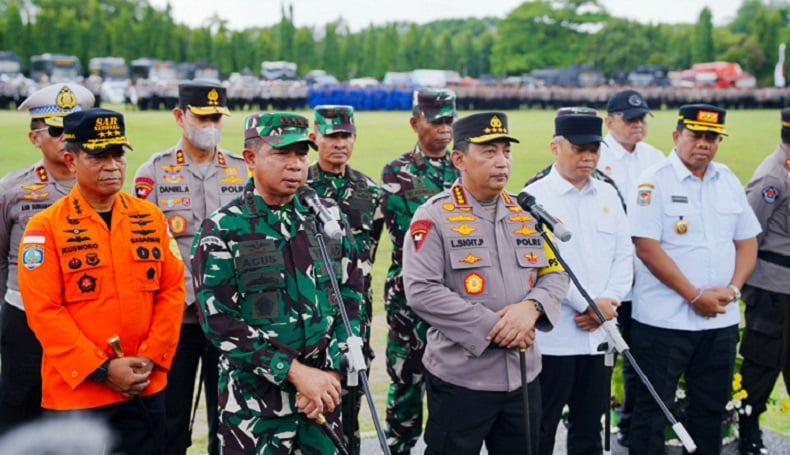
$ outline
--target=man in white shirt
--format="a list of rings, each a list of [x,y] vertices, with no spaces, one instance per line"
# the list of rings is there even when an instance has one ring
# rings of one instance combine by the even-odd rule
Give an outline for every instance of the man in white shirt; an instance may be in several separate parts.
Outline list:
[[[550,146],[556,161],[547,175],[525,187],[549,212],[558,217],[574,235],[568,242],[558,243],[560,253],[607,319],[615,317],[621,300],[630,291],[633,275],[633,250],[626,215],[614,186],[590,177],[597,165],[602,138],[601,133],[602,119],[596,115],[571,114],[555,117],[555,134]],[[562,302],[560,319],[552,332],[537,332],[536,342],[542,351],[543,370],[540,379],[543,412],[539,454],[552,455],[554,447],[554,438],[564,405],[568,404],[570,410],[567,449],[568,454],[601,453],[600,422],[607,405],[606,388],[607,377],[602,353],[597,348],[606,338],[599,319],[574,285]]]
[[[598,169],[612,178],[623,196],[632,194],[635,190],[636,180],[645,169],[665,159],[663,152],[644,141],[648,131],[648,115],[652,115],[649,106],[641,94],[634,90],[624,90],[616,93],[611,97],[607,105],[608,114],[604,120],[608,132],[601,147]],[[622,367],[623,374],[624,396],[617,440],[622,446],[628,446],[628,431],[633,410],[634,394],[640,380],[627,359],[623,358]],[[631,340],[631,316],[632,308],[630,291],[618,308],[618,324],[625,341],[630,344]],[[628,198],[624,198],[626,205],[634,202]]]
[[[636,360],[665,404],[671,405],[679,378],[684,375],[688,402],[684,419],[686,428],[702,454],[719,454],[721,449],[722,423],[726,413],[725,405],[730,398],[738,334],[740,289],[754,269],[757,258],[757,236],[761,231],[760,224],[748,202],[741,182],[726,166],[713,161],[726,130],[724,110],[713,105],[694,104],[680,106],[677,126],[672,135],[675,147],[667,159],[645,171],[639,178],[636,192],[629,196],[634,203],[628,206],[629,225],[639,261],[635,273],[631,350]],[[657,405],[641,383],[635,395],[634,416],[629,430],[631,454],[664,455],[664,431],[667,421]]]

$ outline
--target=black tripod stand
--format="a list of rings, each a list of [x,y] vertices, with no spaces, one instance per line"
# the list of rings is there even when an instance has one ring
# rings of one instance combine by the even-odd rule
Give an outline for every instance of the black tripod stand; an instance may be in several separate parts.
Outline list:
[[[330,278],[334,297],[341,315],[346,332],[348,350],[347,359],[348,363],[347,374],[347,385],[354,388],[361,382],[368,404],[372,419],[374,423],[381,448],[385,455],[390,455],[389,448],[376,411],[366,372],[366,364],[362,349],[363,345],[362,338],[353,334],[345,305],[342,299],[338,283],[325,245],[323,227],[318,222],[315,236],[318,243],[325,269]],[[351,399],[356,399],[352,395]]]
[[[636,362],[627,344],[618,330],[614,320],[607,321],[594,301],[583,287],[571,269],[561,256],[556,246],[551,240],[546,231],[544,223],[537,217],[536,228],[552,251],[559,262],[568,274],[571,280],[587,303],[591,307],[598,318],[603,322],[602,326],[611,344],[610,348],[622,354],[630,362],[638,376],[669,422],[673,430],[687,451],[691,453],[696,451],[697,447],[683,425],[677,421],[661,399],[645,374]]]

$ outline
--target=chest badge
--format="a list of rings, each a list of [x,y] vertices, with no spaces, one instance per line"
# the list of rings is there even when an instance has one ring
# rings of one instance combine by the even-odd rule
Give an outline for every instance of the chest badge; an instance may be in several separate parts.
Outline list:
[[[681,217],[675,224],[674,226],[675,232],[679,235],[683,235],[687,233],[689,228],[689,226],[688,222]]]
[[[470,253],[465,257],[461,259],[460,258],[460,262],[471,264],[474,264],[480,261],[482,261],[482,258],[475,256],[474,255]]]
[[[96,288],[96,278],[88,275],[84,274],[78,279],[78,286],[82,293],[94,292]]]
[[[467,293],[471,295],[475,295],[480,294],[484,291],[485,281],[484,277],[477,273],[473,272],[465,277],[464,282],[464,286]]]
[[[450,229],[464,236],[467,236],[473,232],[477,230],[477,228],[470,226],[465,223],[458,227],[452,228]]]

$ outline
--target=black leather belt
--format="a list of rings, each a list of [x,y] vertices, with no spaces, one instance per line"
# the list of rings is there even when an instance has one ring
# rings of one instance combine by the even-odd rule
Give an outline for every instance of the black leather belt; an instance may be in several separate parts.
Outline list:
[[[759,251],[757,256],[761,259],[766,261],[783,267],[790,268],[790,257],[776,253],[767,251]]]

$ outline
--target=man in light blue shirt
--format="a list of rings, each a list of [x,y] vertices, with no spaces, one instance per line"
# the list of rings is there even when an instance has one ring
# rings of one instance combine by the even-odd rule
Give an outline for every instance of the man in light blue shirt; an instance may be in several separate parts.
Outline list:
[[[591,177],[599,158],[602,119],[596,115],[571,114],[556,116],[554,137],[550,144],[555,163],[547,175],[525,187],[549,212],[558,217],[573,234],[569,241],[557,243],[560,253],[607,319],[615,317],[621,300],[630,290],[633,274],[633,250],[626,216],[619,197],[613,186]],[[562,302],[559,321],[551,332],[537,332],[536,340],[542,351],[543,370],[540,379],[543,414],[539,454],[549,455],[553,453],[556,429],[565,403],[570,406],[567,447],[569,454],[601,453],[600,422],[608,401],[605,395],[607,376],[602,353],[597,348],[606,339],[600,321],[576,287],[572,285]]]
[[[726,166],[712,161],[726,132],[724,110],[712,105],[696,104],[680,106],[677,128],[672,132],[675,147],[666,160],[648,169],[640,176],[636,192],[631,195],[628,215],[637,256],[643,262],[637,264],[634,294],[632,352],[666,405],[672,404],[679,377],[685,376],[688,404],[684,424],[703,455],[720,453],[722,422],[730,393],[738,334],[740,289],[754,268],[757,254],[756,236],[762,228],[747,201],[741,182]],[[657,405],[641,384],[633,413],[640,417],[630,423],[630,447],[632,454],[664,454],[664,428],[667,423]]]

